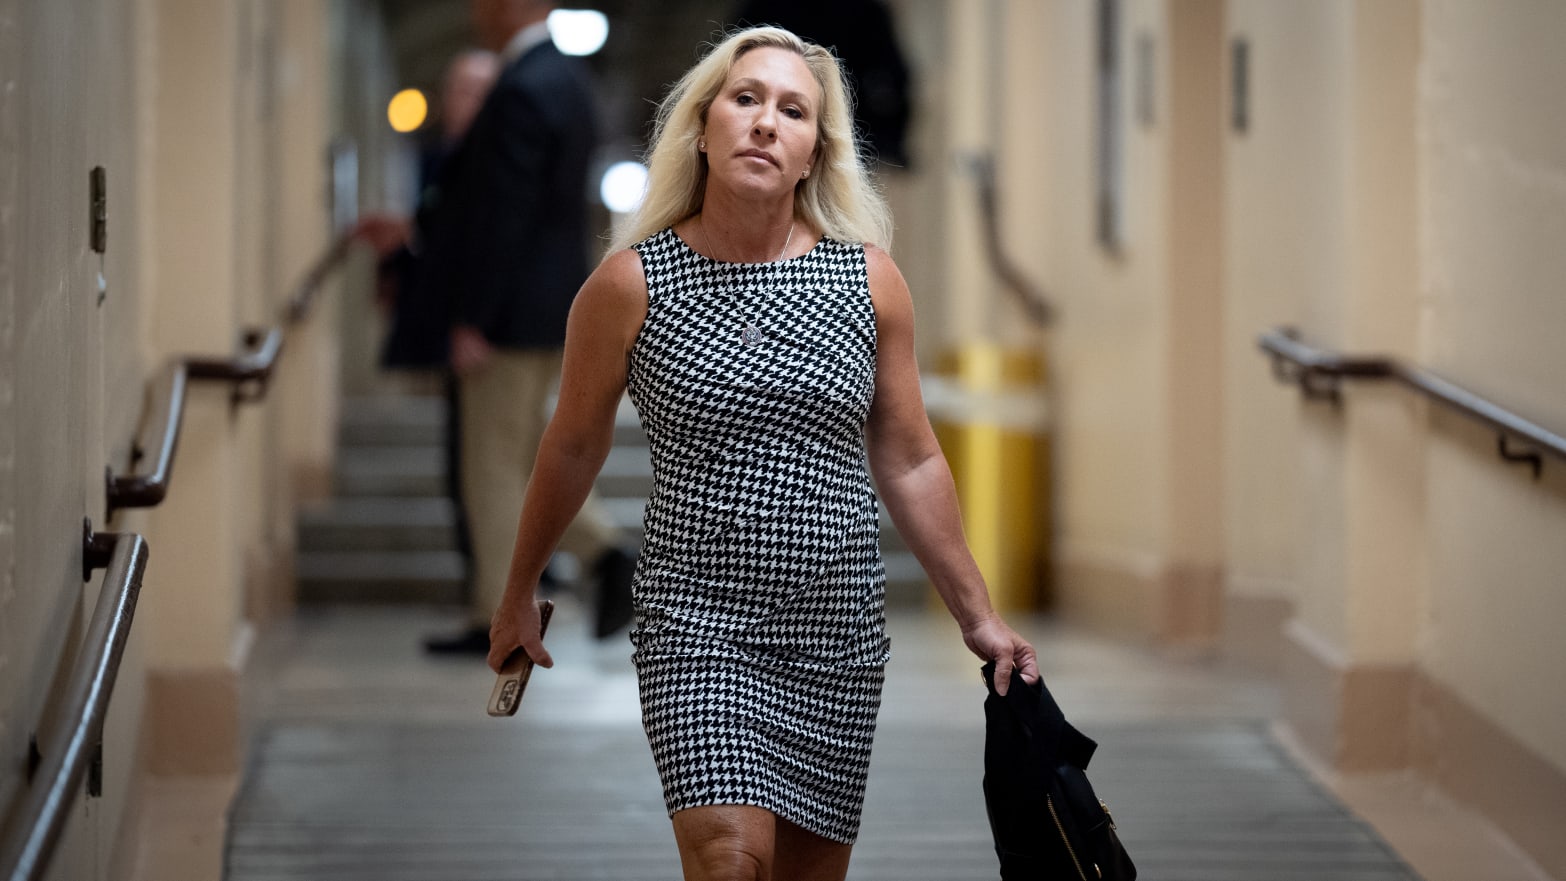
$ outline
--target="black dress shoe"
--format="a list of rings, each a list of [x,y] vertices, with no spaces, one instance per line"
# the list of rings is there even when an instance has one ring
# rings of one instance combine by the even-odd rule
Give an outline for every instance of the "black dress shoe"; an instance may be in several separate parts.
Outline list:
[[[438,655],[488,655],[490,648],[489,629],[474,626],[452,636],[427,638],[424,642],[424,647],[427,652]]]
[[[634,613],[632,594],[632,579],[634,572],[634,562],[630,555],[618,548],[612,548],[599,557],[594,567],[597,584],[594,635],[601,640],[620,631],[631,623]]]

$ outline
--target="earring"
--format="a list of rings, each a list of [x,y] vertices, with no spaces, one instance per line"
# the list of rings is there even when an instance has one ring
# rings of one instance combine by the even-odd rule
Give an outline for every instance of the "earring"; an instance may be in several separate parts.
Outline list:
[[[698,139],[698,150],[704,152],[705,152],[706,148],[706,144],[704,139]]]
[[[802,172],[802,178],[808,178],[810,174],[810,170],[807,168]]]

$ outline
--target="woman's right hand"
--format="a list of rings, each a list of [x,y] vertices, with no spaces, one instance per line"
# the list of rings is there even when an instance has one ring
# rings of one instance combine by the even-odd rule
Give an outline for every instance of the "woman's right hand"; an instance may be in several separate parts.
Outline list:
[[[507,600],[503,600],[492,619],[490,634],[491,647],[487,660],[488,666],[497,674],[518,647],[524,649],[537,666],[548,668],[553,666],[552,658],[544,647],[540,633],[541,623],[539,607],[531,598],[520,602],[511,601],[509,591]]]

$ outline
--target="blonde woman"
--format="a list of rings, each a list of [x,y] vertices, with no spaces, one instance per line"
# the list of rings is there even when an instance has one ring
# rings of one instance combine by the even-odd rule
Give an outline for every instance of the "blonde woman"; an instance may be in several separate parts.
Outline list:
[[[951,477],[925,415],[914,356],[912,304],[904,281],[888,254],[890,219],[856,151],[843,75],[830,52],[777,28],[756,28],[728,36],[676,85],[661,107],[650,154],[650,185],[640,213],[576,298],[570,317],[559,406],[544,438],[522,515],[506,595],[492,626],[492,668],[519,646],[548,667],[533,596],[538,577],[608,454],[617,402],[628,388],[651,443],[655,480],[635,582],[636,621],[632,634],[643,716],[687,879],[842,880],[858,829],[888,650],[873,473],[887,506],[979,658],[998,662],[998,684],[1015,668],[1036,681],[1035,651],[996,615],[962,535]]]

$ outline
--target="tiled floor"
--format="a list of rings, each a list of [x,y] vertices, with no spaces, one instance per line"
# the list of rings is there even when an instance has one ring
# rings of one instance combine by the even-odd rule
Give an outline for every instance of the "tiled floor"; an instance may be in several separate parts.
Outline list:
[[[417,649],[420,635],[458,623],[449,611],[353,607],[306,611],[269,633],[258,651],[248,701],[255,714],[254,760],[232,812],[226,876],[233,881],[315,878],[440,879],[676,879],[678,863],[648,750],[641,735],[635,686],[624,636],[600,644],[587,639],[580,609],[566,598],[550,631],[556,668],[536,674],[519,717],[495,721],[482,712],[492,679],[478,661],[429,660]],[[1268,734],[1278,697],[1268,681],[1211,663],[1174,660],[1032,620],[1016,622],[1037,643],[1048,682],[1077,727],[1102,742],[1090,775],[1111,805],[1143,877],[1163,881],[1411,881],[1417,878],[1376,835],[1308,776]],[[889,671],[864,823],[850,878],[909,881],[997,877],[982,798],[983,686],[949,618],[907,610],[893,618],[894,660]]]

